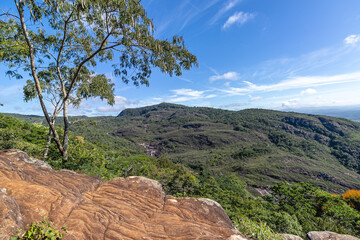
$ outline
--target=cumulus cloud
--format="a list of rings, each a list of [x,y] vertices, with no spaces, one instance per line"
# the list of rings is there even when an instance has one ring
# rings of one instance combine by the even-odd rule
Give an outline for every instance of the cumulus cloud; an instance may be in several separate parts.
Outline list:
[[[344,39],[345,44],[352,45],[354,45],[360,41],[360,34],[355,35],[355,34],[351,35],[350,35]]]
[[[302,93],[300,94],[305,95],[310,95],[315,94],[318,92],[316,90],[312,88],[309,88],[300,92]]]
[[[127,100],[128,99],[122,96],[115,96],[115,105],[121,105],[119,104],[125,105],[123,104],[127,104],[131,103]]]
[[[239,74],[235,72],[227,72],[227,73],[220,75],[216,75],[212,76],[209,78],[210,82],[213,82],[219,80],[236,80],[240,79],[240,74]]]
[[[282,107],[285,108],[293,108],[297,106],[300,100],[301,99],[295,98],[297,99],[291,99],[282,103]]]
[[[224,30],[230,27],[234,24],[238,24],[241,25],[254,18],[255,16],[255,14],[251,13],[247,13],[243,12],[239,11],[241,12],[237,12],[228,18],[228,19],[222,27],[223,31]]]

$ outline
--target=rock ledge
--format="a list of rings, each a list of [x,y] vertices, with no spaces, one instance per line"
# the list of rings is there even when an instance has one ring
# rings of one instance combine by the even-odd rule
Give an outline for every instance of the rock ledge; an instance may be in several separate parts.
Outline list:
[[[119,239],[238,239],[248,239],[240,235],[226,214],[219,204],[209,199],[179,198],[165,195],[160,183],[143,177],[118,178],[105,182],[98,178],[79,174],[69,171],[55,171],[47,164],[39,160],[30,158],[26,153],[16,150],[2,150],[0,154],[0,210],[0,240],[6,240],[17,230],[32,222],[41,220],[45,215],[54,220],[54,225],[60,227],[66,224],[68,232],[65,236],[64,240]]]

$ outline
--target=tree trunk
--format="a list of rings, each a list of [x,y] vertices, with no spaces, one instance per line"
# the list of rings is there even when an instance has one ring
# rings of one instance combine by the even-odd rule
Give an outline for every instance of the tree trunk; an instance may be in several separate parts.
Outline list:
[[[47,143],[44,153],[43,159],[46,160],[47,158],[48,153],[52,138],[52,132],[51,127],[49,127],[49,131],[48,136]],[[55,107],[54,113],[51,119],[51,123],[54,127],[55,126],[56,114],[56,109]]]
[[[70,123],[68,117],[68,112],[67,114],[68,108],[68,102],[67,99],[64,103],[63,109],[64,127],[63,145],[64,154],[63,155],[63,164],[67,162],[68,160],[67,152],[68,148],[69,134],[70,129],[69,131]]]
[[[64,156],[64,150],[59,138],[58,134],[53,124],[51,124],[51,120],[45,104],[44,101],[40,84],[36,71],[35,60],[33,43],[32,45],[26,26],[24,16],[23,2],[21,1],[18,2],[15,0],[15,3],[18,11],[22,29],[26,42],[29,48],[29,55],[31,67],[31,73],[33,77],[38,95],[41,107],[47,122],[48,122],[50,128],[54,135],[54,139],[56,143],[61,154]]]
[[[49,131],[48,135],[47,144],[44,152],[43,159],[44,160],[48,159],[47,158],[49,148],[51,143],[52,133],[51,129],[49,126]]]

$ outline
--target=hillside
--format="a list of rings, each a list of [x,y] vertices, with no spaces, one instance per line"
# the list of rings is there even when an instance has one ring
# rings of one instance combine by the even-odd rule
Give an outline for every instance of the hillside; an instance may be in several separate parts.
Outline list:
[[[157,156],[165,155],[175,163],[181,163],[197,171],[210,171],[217,175],[234,173],[249,185],[256,188],[265,188],[279,181],[297,182],[306,181],[334,193],[338,193],[350,188],[360,189],[360,176],[357,172],[360,168],[360,124],[343,119],[321,116],[256,109],[237,111],[229,111],[217,109],[196,107],[194,108],[165,103],[158,105],[135,109],[127,109],[121,112],[116,118],[104,117],[85,119],[74,124],[72,129],[75,134],[83,136],[88,140],[100,139],[106,142],[113,148],[119,148],[126,144],[136,151],[142,151],[137,146],[141,144],[148,149],[148,153]]]
[[[181,163],[197,171],[212,171],[216,176],[233,172],[250,186],[254,188],[267,188],[279,181],[297,182],[306,181],[331,192],[338,193],[350,188],[360,189],[360,176],[357,172],[360,168],[360,124],[343,119],[305,114],[256,109],[251,109],[239,111],[229,111],[217,109],[197,107],[193,108],[180,105],[163,103],[158,105],[135,109],[127,109],[123,111],[116,117],[74,117],[72,128],[73,134],[81,136],[90,141],[117,150],[125,150],[136,153],[146,152],[157,157],[164,154],[175,163]],[[33,116],[25,117],[20,117],[31,122],[40,122],[41,118]],[[58,123],[63,123],[59,118]]]
[[[79,135],[92,142],[114,150],[121,150],[133,153],[146,153],[158,157],[164,155],[174,162],[183,164],[198,172],[205,171],[210,171],[216,175],[234,173],[252,188],[267,188],[279,181],[297,182],[306,181],[334,193],[340,193],[350,188],[360,189],[360,176],[358,172],[360,168],[360,124],[344,119],[322,116],[257,109],[251,109],[239,111],[229,111],[209,108],[193,107],[164,103],[158,105],[134,109],[127,109],[123,111],[116,117],[72,117],[72,129],[74,135]],[[41,118],[34,116],[14,116],[32,122],[41,122]],[[63,123],[59,118],[58,123]]]
[[[92,176],[99,177],[106,181],[119,177],[142,176],[156,180],[160,182],[166,194],[178,197],[194,197],[209,198],[218,202],[241,232],[253,239],[278,239],[275,233],[290,233],[305,237],[309,231],[320,231],[324,229],[339,233],[360,236],[360,229],[358,223],[360,219],[359,209],[360,205],[356,197],[360,195],[360,191],[348,191],[343,195],[336,195],[328,193],[307,183],[291,184],[280,182],[267,189],[267,194],[262,197],[252,195],[248,190],[255,192],[254,186],[247,186],[238,170],[224,174],[219,166],[203,166],[191,169],[179,163],[174,163],[164,156],[158,158],[137,154],[137,151],[145,152],[145,148],[136,144],[136,139],[130,140],[106,134],[106,130],[116,127],[120,128],[134,122],[130,119],[137,116],[132,117],[104,118],[96,118],[82,119],[73,124],[74,129],[84,133],[85,139],[78,132],[74,132],[70,135],[69,160],[65,165],[61,165],[61,157],[54,143],[51,144],[49,154],[46,162],[56,169],[63,168]],[[0,149],[19,149],[26,152],[32,157],[41,159],[46,143],[47,128],[39,124],[31,124],[0,114]],[[110,144],[112,139],[121,139],[121,145]],[[204,119],[204,113],[192,113],[199,116]],[[0,178],[0,182],[6,178]],[[140,149],[130,147],[136,146]],[[31,190],[29,194],[34,194]],[[202,150],[198,150],[200,154]]]

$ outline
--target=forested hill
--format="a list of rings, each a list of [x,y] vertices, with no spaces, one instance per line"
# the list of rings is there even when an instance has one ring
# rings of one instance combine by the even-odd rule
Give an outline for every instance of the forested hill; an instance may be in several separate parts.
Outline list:
[[[360,180],[358,172],[360,168],[360,125],[345,119],[276,111],[256,109],[233,111],[199,107],[191,107],[164,103],[158,105],[134,109],[126,109],[119,114],[115,121],[128,123],[113,131],[113,135],[139,143],[146,142],[155,150],[157,155],[165,154],[175,162],[180,162],[196,170],[210,170],[219,174],[234,172],[253,186],[263,186],[270,185],[279,180],[284,180],[292,182],[307,181],[331,191],[337,192],[342,188],[360,188]]]
[[[204,108],[189,108],[178,105],[161,104],[156,106],[124,111],[117,117],[72,117],[72,133],[70,134],[69,159],[65,166],[61,165],[61,157],[53,141],[46,162],[56,169],[64,168],[109,180],[116,177],[143,176],[159,181],[167,194],[179,197],[194,197],[209,198],[219,202],[230,217],[242,232],[254,239],[279,239],[273,232],[294,234],[304,237],[308,231],[320,231],[326,229],[334,232],[359,236],[360,206],[358,199],[359,191],[349,190],[345,194],[335,195],[330,193],[343,193],[350,188],[359,189],[359,176],[354,169],[357,165],[344,164],[359,161],[356,156],[358,125],[349,121],[324,117],[260,110],[248,110],[236,112]],[[39,124],[31,124],[0,114],[0,149],[19,149],[25,151],[33,157],[41,159],[46,145],[47,128]],[[145,147],[158,158],[137,154],[146,152]],[[309,182],[328,190],[329,194],[305,182]],[[280,180],[291,182],[304,182],[296,184],[287,184]],[[42,120],[31,115],[31,121]],[[191,168],[172,162],[182,162]],[[259,192],[268,193],[259,198]],[[29,117],[21,116],[24,120]],[[258,195],[253,196],[249,191]]]
[[[360,124],[348,120],[330,117],[257,109],[250,109],[239,111],[231,111],[200,107],[189,107],[173,104],[163,103],[158,105],[124,110],[117,117],[77,118],[72,127],[73,134],[83,136],[87,140],[104,144],[115,149],[130,149],[135,152],[145,152],[157,156],[165,155],[175,163],[182,163],[198,172],[208,172],[215,175],[234,173],[251,187],[266,188],[279,181],[298,182],[303,181],[308,182],[334,193],[342,192],[347,189],[352,188],[360,189]]]

